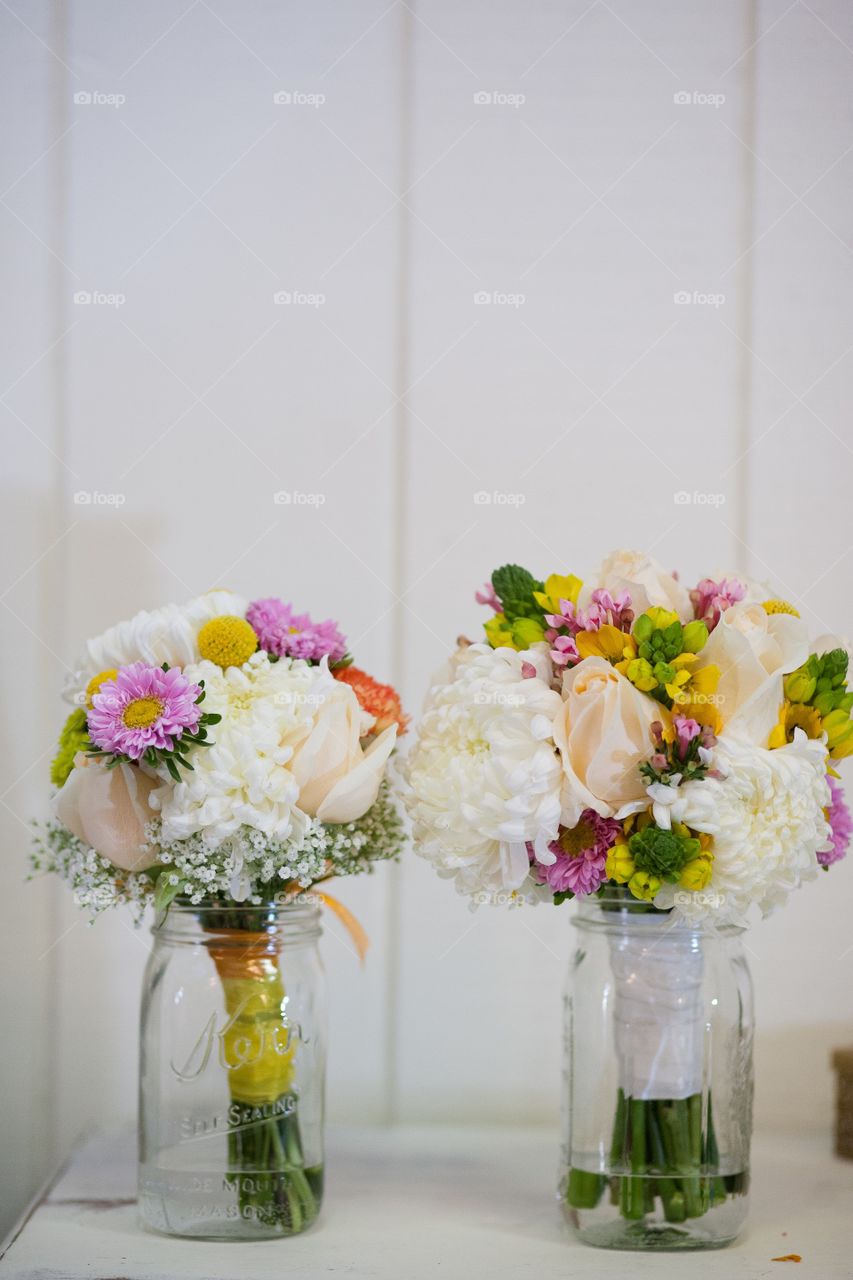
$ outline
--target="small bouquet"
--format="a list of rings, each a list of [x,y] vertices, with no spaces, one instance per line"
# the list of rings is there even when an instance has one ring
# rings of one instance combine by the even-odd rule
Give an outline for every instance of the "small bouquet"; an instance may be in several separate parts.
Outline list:
[[[404,833],[386,775],[390,754],[406,724],[396,692],[351,665],[344,637],[332,620],[318,624],[275,597],[249,603],[229,591],[216,590],[186,603],[139,614],[89,641],[65,692],[74,706],[62,729],[50,776],[55,787],[55,817],[40,829],[32,859],[34,870],[56,872],[68,881],[78,903],[94,915],[111,905],[129,904],[139,918],[149,903],[162,914],[174,900],[204,912],[205,927],[215,927],[218,937],[245,929],[245,948],[212,948],[241,1066],[229,1075],[235,1105],[247,1100],[266,1117],[247,1134],[231,1135],[232,1173],[238,1178],[241,1208],[289,1220],[312,1218],[311,1188],[299,1168],[298,1110],[293,1099],[280,1106],[280,1093],[289,1092],[292,1069],[263,1024],[283,1015],[287,1000],[277,964],[263,931],[271,903],[286,904],[329,877],[370,871],[377,860],[397,857]],[[284,1149],[289,1162],[264,1179],[264,1161]],[[290,1170],[299,1200],[285,1184]],[[244,1164],[253,1176],[239,1179]]]
[[[702,961],[690,942],[690,929],[743,924],[753,904],[765,914],[785,901],[790,891],[845,856],[852,825],[834,766],[853,751],[853,691],[848,690],[848,650],[836,637],[811,638],[796,609],[762,584],[731,574],[703,579],[691,591],[647,555],[620,550],[607,558],[589,586],[573,575],[552,574],[543,583],[518,565],[497,569],[476,599],[491,609],[483,643],[463,640],[430,691],[407,768],[407,799],[417,851],[476,902],[553,903],[597,895],[615,910],[667,914],[681,947],[684,972]],[[642,990],[649,1016],[666,1020],[667,994],[656,989],[657,971],[623,939],[613,963],[617,1051],[624,1046],[614,1139],[635,1175],[650,1167],[652,1151],[637,1150],[637,1133],[658,1131],[655,1110],[664,1110],[673,1147],[670,1163],[691,1189],[703,1154],[687,1126],[702,1079],[702,1008],[674,1010],[687,1032],[655,1028],[657,1052],[640,1052],[618,1019]],[[589,1205],[600,1192],[580,1169],[564,1189],[570,1203]],[[634,1134],[617,1119],[633,1101]],[[676,1107],[667,1090],[674,1079],[685,1083]],[[668,1124],[674,1114],[683,1118],[683,1133]],[[622,992],[620,973],[634,986]]]

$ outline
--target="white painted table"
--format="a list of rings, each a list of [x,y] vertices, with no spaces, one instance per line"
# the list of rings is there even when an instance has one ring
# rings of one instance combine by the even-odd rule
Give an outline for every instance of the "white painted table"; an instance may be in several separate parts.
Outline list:
[[[242,1245],[175,1240],[142,1231],[136,1221],[134,1151],[132,1137],[97,1137],[81,1150],[39,1203],[0,1261],[1,1280],[174,1280],[185,1277],[201,1280],[298,1280],[339,1275],[352,1280],[408,1280],[423,1277],[457,1280],[648,1276],[696,1280],[769,1277],[823,1280],[849,1280],[853,1275],[853,1163],[832,1159],[823,1140],[757,1137],[754,1146],[753,1213],[745,1238],[728,1249],[706,1253],[649,1255],[600,1251],[578,1244],[563,1224],[552,1194],[557,1151],[556,1135],[542,1130],[423,1127],[337,1131],[329,1135],[327,1196],[321,1218],[311,1231],[295,1239]],[[772,1257],[800,1253],[802,1264],[771,1262]]]

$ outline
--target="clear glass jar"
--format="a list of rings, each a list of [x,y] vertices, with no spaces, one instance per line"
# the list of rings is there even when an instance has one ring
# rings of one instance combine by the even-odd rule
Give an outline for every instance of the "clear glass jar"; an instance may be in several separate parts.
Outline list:
[[[569,1221],[584,1242],[604,1247],[627,1249],[692,1249],[724,1246],[735,1238],[746,1220],[752,1111],[753,993],[739,929],[693,927],[626,897],[624,891],[610,890],[604,895],[579,902],[573,921],[580,935],[570,965],[565,1009],[564,1142],[559,1196]]]
[[[145,974],[141,1016],[139,1201],[144,1226],[179,1236],[242,1240],[287,1236],[304,1230],[316,1219],[322,1198],[326,1021],[324,975],[318,944],[321,932],[318,906],[303,901],[298,904],[201,908],[175,902],[153,925],[154,945]]]

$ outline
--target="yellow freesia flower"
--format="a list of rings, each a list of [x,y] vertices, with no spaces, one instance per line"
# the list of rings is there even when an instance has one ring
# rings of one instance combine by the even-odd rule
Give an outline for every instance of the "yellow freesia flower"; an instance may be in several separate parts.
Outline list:
[[[646,901],[652,901],[662,887],[662,879],[645,871],[638,871],[633,874],[628,882],[628,889],[634,897]]]
[[[601,657],[615,665],[621,670],[622,665],[636,657],[637,645],[633,637],[610,624],[604,624],[596,631],[580,631],[576,636],[576,645],[581,658],[593,656]]]
[[[704,890],[711,881],[713,869],[713,857],[708,854],[703,854],[687,863],[684,867],[678,882],[681,888],[694,892]]]
[[[795,728],[802,728],[809,738],[816,739],[824,732],[821,717],[816,708],[797,703],[793,703],[785,699],[780,707],[778,722],[774,727],[768,741],[768,749],[776,749],[782,747],[793,740]]]
[[[635,865],[627,844],[623,843],[617,843],[607,852],[605,871],[607,878],[621,884],[627,883],[633,875],[635,870]]]
[[[506,618],[505,614],[501,612],[494,615],[484,624],[484,628],[488,642],[493,648],[504,647],[517,648],[513,641],[511,627]]]
[[[534,598],[546,614],[562,614],[560,600],[566,600],[576,606],[580,590],[583,584],[582,580],[571,574],[567,575],[551,574],[544,583],[544,592],[533,591]]]
[[[645,611],[645,616],[651,620],[652,626],[655,630],[662,630],[674,623],[680,620],[678,614],[661,606],[653,606]]]

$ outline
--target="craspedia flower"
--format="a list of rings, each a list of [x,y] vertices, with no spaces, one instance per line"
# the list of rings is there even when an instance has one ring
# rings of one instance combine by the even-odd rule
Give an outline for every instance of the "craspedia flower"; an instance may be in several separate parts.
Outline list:
[[[115,679],[105,681],[93,698],[93,706],[88,715],[89,735],[94,746],[107,753],[125,756],[132,760],[139,760],[149,748],[171,751],[186,729],[193,733],[198,727],[202,714],[198,701],[202,691],[200,686],[186,679],[179,668],[162,669],[139,662],[119,669]]]
[[[801,616],[798,610],[789,602],[782,599],[772,599],[762,602],[762,607],[767,615],[782,614],[786,614],[798,618]]]
[[[241,667],[258,648],[258,637],[249,622],[242,618],[231,615],[224,615],[212,619],[205,624],[198,633],[198,646],[201,658],[212,662],[223,669],[233,666]]]
[[[348,666],[334,671],[335,678],[352,687],[362,708],[377,719],[371,731],[372,734],[378,734],[395,722],[398,727],[398,737],[406,731],[410,718],[404,714],[399,696],[392,686],[380,683],[364,671],[353,666]]]
[[[249,604],[246,616],[257,635],[261,648],[274,656],[296,658],[318,663],[323,657],[328,657],[330,663],[339,662],[346,655],[346,641],[333,620],[314,623],[308,614],[294,615],[293,607],[277,598],[266,598]]]
[[[73,767],[74,759],[78,752],[84,749],[88,741],[88,732],[86,712],[81,708],[76,708],[67,718],[60,735],[57,752],[51,764],[50,779],[56,787],[63,787]]]
[[[92,700],[94,695],[105,681],[114,679],[118,673],[116,668],[112,668],[101,671],[90,679],[86,686],[85,695],[86,702],[88,706],[92,706]]]

